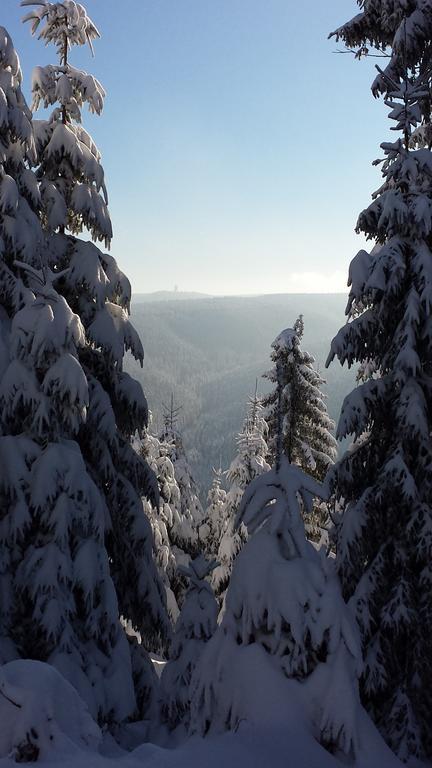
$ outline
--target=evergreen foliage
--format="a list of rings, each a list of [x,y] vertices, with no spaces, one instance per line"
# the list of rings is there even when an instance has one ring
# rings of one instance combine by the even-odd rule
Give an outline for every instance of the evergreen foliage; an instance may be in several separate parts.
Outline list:
[[[336,356],[342,363],[361,364],[362,383],[345,399],[338,428],[338,437],[354,436],[354,445],[335,468],[333,482],[335,493],[343,511],[336,528],[337,564],[345,598],[349,600],[361,628],[365,658],[362,679],[362,699],[387,741],[401,759],[432,755],[430,722],[432,711],[432,603],[430,599],[432,583],[431,557],[432,551],[432,371],[431,364],[432,330],[430,317],[432,302],[432,155],[428,149],[411,149],[411,134],[422,119],[420,103],[425,93],[425,78],[411,77],[406,69],[404,79],[390,87],[386,102],[401,138],[381,144],[385,157],[382,167],[383,183],[369,207],[361,213],[356,228],[375,243],[370,253],[361,250],[351,263],[349,277],[348,321],[333,341],[329,361]]]
[[[165,410],[164,419],[164,425],[159,440],[164,444],[166,452],[173,466],[175,478],[179,488],[180,498],[179,512],[181,523],[177,531],[178,539],[177,544],[190,556],[197,554],[199,549],[199,531],[204,518],[204,514],[199,497],[199,491],[194,479],[184,446],[181,433],[177,421],[181,407],[175,407],[172,395],[170,408]]]
[[[55,664],[80,692],[95,718],[111,723],[138,714],[128,645],[118,614],[132,621],[149,644],[166,631],[166,621],[163,594],[152,559],[150,526],[142,514],[140,493],[157,493],[153,475],[128,444],[131,431],[144,426],[147,408],[141,387],[122,371],[122,357],[128,347],[142,360],[142,346],[128,319],[130,287],[112,257],[64,232],[66,226],[75,232],[87,225],[84,217],[78,225],[78,209],[74,207],[73,187],[98,174],[96,155],[84,149],[81,128],[72,124],[77,115],[74,105],[85,102],[92,85],[63,62],[53,73],[60,105],[46,124],[53,140],[42,147],[38,125],[35,148],[30,114],[20,90],[21,76],[18,61],[6,31],[0,34],[0,83],[5,100],[0,130],[2,142],[0,200],[2,352],[0,438],[7,468],[1,476],[2,516],[0,642],[2,661],[21,656],[40,659]],[[46,41],[69,47],[95,35],[93,26],[82,7],[69,0],[64,3],[42,3],[28,14]],[[93,179],[89,193],[94,204],[92,235],[103,240],[109,236],[95,196],[98,184]],[[69,214],[55,224],[50,214],[62,208],[61,198]],[[44,99],[44,67],[33,87]],[[46,85],[46,100],[53,104],[52,85]],[[37,180],[28,165],[39,164]]]
[[[359,708],[357,673],[359,654],[356,627],[342,598],[338,581],[331,561],[320,555],[306,538],[302,517],[302,507],[310,508],[314,496],[324,494],[319,484],[282,456],[278,470],[270,471],[254,479],[245,491],[236,523],[248,525],[249,539],[236,559],[226,597],[226,608],[222,622],[203,654],[193,679],[192,716],[195,731],[202,734],[236,728],[245,713],[247,703],[236,690],[235,671],[246,649],[257,644],[277,666],[280,675],[303,682],[317,733],[321,742],[330,749],[349,753],[355,751],[357,743],[357,719]]]
[[[21,90],[22,76],[19,60],[8,32],[4,27],[0,27],[0,225],[1,269],[0,275],[1,301],[9,317],[21,306],[20,292],[24,290],[14,263],[16,258],[39,267],[39,249],[41,245],[42,235],[38,219],[40,195],[36,179],[29,167],[36,162],[36,151],[31,120],[31,114]]]
[[[204,522],[200,529],[200,540],[203,542],[205,550],[208,556],[216,556],[222,535],[223,525],[224,519],[223,512],[226,501],[226,492],[222,487],[222,469],[213,469],[213,481],[207,496],[207,505],[204,517]]]
[[[276,460],[278,436],[280,429],[282,436],[282,451],[290,463],[296,464],[313,477],[322,482],[337,453],[337,444],[331,432],[335,426],[328,415],[324,395],[321,390],[325,382],[314,367],[314,358],[300,348],[304,329],[303,319],[301,314],[293,328],[282,331],[272,344],[272,359],[274,366],[265,376],[274,386],[273,390],[263,401],[268,427],[269,460],[272,465]],[[279,408],[279,392],[281,392],[281,402]]]
[[[103,499],[86,469],[80,449],[74,439],[85,416],[88,403],[87,380],[78,360],[77,349],[85,343],[83,325],[48,279],[29,267],[29,280],[34,292],[13,319],[10,331],[10,362],[1,381],[3,452],[8,451],[8,471],[1,477],[6,538],[3,542],[2,634],[6,654],[49,661],[79,690],[95,718],[117,722],[133,714],[136,709],[126,639],[121,627],[116,594],[110,575],[108,556],[105,548],[106,508]],[[116,680],[124,679],[121,696],[115,691]],[[18,414],[22,433],[15,434]]]
[[[356,0],[362,11],[330,35],[343,41],[347,47],[354,50],[358,59],[369,54],[369,46],[383,53],[383,69],[378,67],[378,73],[372,85],[373,95],[387,94],[393,90],[393,86],[403,81],[407,69],[413,74],[426,76],[430,86],[431,78],[432,53],[430,43],[432,36],[432,0]],[[431,108],[431,94],[426,92],[419,97],[418,105],[426,124],[427,142],[429,145],[432,137],[430,126]]]
[[[171,729],[181,724],[188,729],[190,722],[190,689],[192,676],[205,646],[216,630],[217,622],[218,606],[207,578],[215,566],[215,561],[208,562],[202,554],[191,561],[188,567],[180,566],[180,570],[189,583],[189,585],[181,611],[176,623],[175,632],[170,649],[170,658],[164,669],[161,680],[162,696],[162,710],[164,717]]]
[[[32,34],[38,33],[39,39],[56,47],[59,60],[57,64],[34,68],[32,81],[33,107],[35,111],[42,105],[46,107],[55,106],[49,120],[33,121],[38,153],[37,177],[40,182],[40,188],[44,224],[47,230],[53,232],[67,229],[74,234],[80,234],[84,228],[89,230],[94,240],[104,242],[108,247],[112,237],[112,228],[107,206],[108,200],[100,154],[92,139],[81,125],[81,109],[86,104],[91,112],[101,114],[104,105],[105,91],[99,82],[85,71],[77,69],[69,63],[69,53],[72,46],[90,44],[101,35],[81,5],[71,0],[54,3],[44,2],[36,3],[31,0],[22,0],[21,6],[37,6],[24,17],[24,21],[30,21]]]
[[[253,479],[270,469],[266,459],[268,451],[266,440],[267,432],[267,425],[263,416],[263,409],[260,398],[256,394],[249,398],[246,417],[242,429],[237,438],[237,454],[226,473],[229,485],[221,515],[220,529],[221,535],[217,552],[218,565],[213,572],[212,585],[221,601],[228,584],[234,560],[247,538],[247,531],[244,525],[236,529],[235,522],[236,517],[244,490]]]
[[[148,430],[142,439],[134,437],[133,444],[138,453],[143,456],[156,476],[159,489],[159,502],[156,506],[149,499],[143,498],[144,512],[149,519],[153,530],[156,563],[166,591],[168,612],[172,622],[176,622],[179,612],[179,607],[183,602],[186,585],[185,581],[178,569],[178,565],[186,565],[189,559],[187,552],[194,551],[196,544],[196,533],[192,528],[190,520],[181,514],[181,496],[175,473],[174,466],[170,458],[172,448],[171,444],[159,439]]]

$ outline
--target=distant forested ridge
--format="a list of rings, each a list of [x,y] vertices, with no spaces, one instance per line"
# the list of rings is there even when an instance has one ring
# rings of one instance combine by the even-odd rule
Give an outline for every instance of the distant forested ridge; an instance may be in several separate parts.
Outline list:
[[[185,445],[203,497],[211,482],[212,466],[228,467],[235,453],[234,437],[241,427],[245,414],[247,395],[253,393],[258,377],[258,391],[268,392],[268,382],[260,377],[270,366],[270,345],[281,328],[292,326],[300,312],[305,316],[304,348],[314,356],[327,382],[328,403],[330,416],[337,421],[343,399],[352,387],[356,371],[343,368],[335,361],[326,372],[324,366],[331,340],[339,328],[347,298],[339,294],[288,294],[248,297],[185,298],[181,301],[167,291],[168,300],[161,300],[161,295],[137,295],[132,306],[132,320],[141,337],[145,350],[144,369],[130,358],[127,363],[128,370],[144,385],[156,427],[161,428],[163,404],[168,404],[173,391],[177,405],[182,405],[181,424]]]

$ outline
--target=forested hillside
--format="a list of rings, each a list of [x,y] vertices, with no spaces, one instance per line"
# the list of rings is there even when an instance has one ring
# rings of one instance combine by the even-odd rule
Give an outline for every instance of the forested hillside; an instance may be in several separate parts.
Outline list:
[[[143,370],[132,359],[128,359],[129,370],[143,383],[156,426],[160,427],[163,404],[168,404],[173,392],[177,403],[182,406],[181,417],[183,437],[203,495],[210,485],[212,466],[228,467],[235,451],[234,436],[239,431],[245,414],[247,395],[254,392],[257,377],[259,390],[264,393],[269,385],[262,375],[270,366],[270,345],[280,329],[292,325],[301,312],[305,316],[304,346],[316,359],[327,380],[329,414],[336,420],[344,397],[352,386],[356,374],[342,367],[336,362],[325,372],[324,365],[331,341],[340,324],[347,298],[342,295],[276,295],[252,297],[229,297],[179,300],[168,293],[169,299],[162,302],[158,293],[153,301],[151,295],[136,295],[132,308],[132,319],[144,345],[145,357]]]

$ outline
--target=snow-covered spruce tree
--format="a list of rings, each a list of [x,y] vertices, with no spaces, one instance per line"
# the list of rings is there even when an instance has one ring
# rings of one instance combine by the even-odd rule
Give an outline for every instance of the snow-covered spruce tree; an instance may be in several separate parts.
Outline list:
[[[387,59],[383,59],[383,71],[379,71],[371,86],[375,97],[382,93],[386,94],[393,89],[393,85],[404,79],[406,68],[414,75],[421,74],[427,76],[429,87],[431,83],[432,50],[430,43],[432,36],[432,0],[356,0],[362,11],[330,35],[341,41],[360,58],[369,54],[369,47],[383,52]],[[431,95],[428,87],[419,98],[419,108],[422,114],[424,123],[417,135],[423,134],[429,147],[432,143],[431,118]]]
[[[300,348],[304,329],[303,319],[300,315],[292,329],[286,329],[273,341],[271,358],[275,366],[265,376],[274,386],[273,391],[263,399],[268,430],[269,462],[274,464],[276,456],[279,422],[278,398],[279,384],[282,388],[282,400],[280,417],[282,421],[282,449],[289,462],[299,466],[314,478],[322,482],[337,453],[337,443],[331,432],[335,426],[329,417],[322,388],[325,382],[314,367],[314,358]]]
[[[279,428],[282,428],[282,449],[290,462],[299,466],[314,478],[323,481],[337,454],[337,443],[332,434],[335,425],[328,415],[325,396],[322,391],[325,381],[314,367],[314,358],[308,353],[302,350],[301,345],[304,329],[303,317],[300,315],[293,328],[284,330],[272,344],[272,360],[275,366],[265,375],[275,387],[264,399],[265,415],[268,424],[269,462],[275,462]],[[316,501],[305,523],[308,536],[317,543],[328,543],[328,508],[325,503]],[[281,390],[281,408],[279,425],[279,386]]]
[[[215,566],[215,561],[208,562],[202,554],[191,561],[188,567],[179,566],[189,585],[181,611],[176,623],[175,631],[170,650],[170,659],[164,668],[161,680],[162,702],[163,717],[171,729],[181,724],[187,729],[190,722],[190,688],[192,676],[206,643],[213,636],[217,625],[218,605],[207,578]]]
[[[53,286],[59,276],[46,269],[37,271],[19,261],[29,287],[24,305],[15,315],[10,326],[10,359],[0,383],[1,434],[0,445],[3,468],[1,486],[3,524],[2,655],[44,660],[56,666],[78,690],[96,719],[118,722],[133,714],[136,708],[127,639],[121,627],[115,590],[110,574],[108,557],[105,546],[106,510],[103,498],[86,469],[79,446],[74,439],[85,417],[89,400],[87,379],[78,359],[78,349],[85,344],[85,331],[80,321]]]
[[[36,180],[28,166],[35,162],[35,147],[31,124],[31,115],[21,90],[22,75],[18,58],[11,39],[6,29],[0,26],[0,376],[0,384],[10,364],[10,340],[11,322],[26,300],[32,298],[32,294],[24,285],[20,277],[21,270],[16,265],[17,257],[30,265],[39,263],[42,232],[37,214],[40,198]],[[14,517],[13,512],[18,500],[15,494],[20,494],[19,472],[15,475],[11,474],[12,468],[4,459],[1,479],[2,523],[0,534],[1,565],[0,570],[0,664],[18,656],[14,642],[10,640],[11,615],[14,605],[14,574],[22,556],[17,541],[22,529],[19,514]],[[6,451],[6,457],[18,457],[18,446],[26,442],[17,436],[22,430],[18,404],[14,426],[10,429],[1,423],[1,442]]]
[[[246,416],[242,430],[237,437],[237,454],[226,473],[229,487],[222,510],[220,526],[220,538],[217,550],[218,565],[213,572],[212,584],[218,597],[223,601],[223,596],[228,584],[234,560],[247,538],[247,529],[242,525],[236,528],[235,521],[243,493],[248,484],[256,477],[270,469],[266,459],[268,449],[266,441],[267,431],[267,425],[263,415],[263,408],[260,397],[255,393],[254,397],[249,397]]]
[[[301,687],[295,694],[298,702],[304,701],[318,739],[327,749],[355,752],[357,741],[356,723],[360,708],[358,689],[359,646],[356,627],[343,600],[332,560],[328,560],[306,540],[301,507],[310,508],[314,496],[324,494],[320,484],[282,456],[279,467],[255,478],[246,490],[241,503],[237,523],[247,525],[250,537],[236,559],[226,597],[226,608],[222,622],[203,652],[192,681],[191,723],[193,731],[203,734],[236,728],[240,720],[255,720],[258,700],[267,693],[255,688],[251,666],[263,668],[283,682],[285,678],[296,680]]]
[[[143,498],[144,510],[153,528],[156,563],[166,591],[168,612],[172,622],[176,621],[179,611],[179,606],[183,601],[187,583],[178,570],[178,564],[186,565],[189,560],[187,552],[196,549],[196,532],[192,528],[189,518],[185,518],[180,511],[180,490],[175,476],[174,467],[170,458],[171,445],[161,441],[148,429],[143,438],[135,437],[133,441],[134,448],[142,455],[156,476],[159,489],[159,503],[155,505],[150,499]]]
[[[92,111],[100,112],[103,104],[103,89],[93,77],[71,66],[68,53],[74,45],[89,43],[99,35],[82,6],[72,0],[56,3],[34,3],[24,0],[23,5],[38,5],[24,17],[44,41],[56,45],[60,63],[37,68],[33,80],[34,104],[54,105],[53,112],[47,120],[34,122],[39,166],[37,171],[42,199],[42,222],[47,236],[43,256],[43,269],[54,273],[56,290],[79,318],[84,330],[85,343],[77,349],[78,360],[87,380],[89,402],[76,437],[87,472],[99,489],[106,514],[106,544],[121,615],[137,630],[146,646],[157,646],[166,629],[165,595],[153,562],[151,526],[142,511],[141,495],[157,497],[157,482],[144,460],[134,452],[130,443],[130,435],[144,427],[147,417],[147,405],[140,385],[123,371],[123,357],[127,349],[142,362],[143,354],[141,343],[128,318],[130,303],[130,283],[118,268],[113,257],[101,252],[94,244],[74,237],[87,228],[94,239],[108,243],[111,236],[111,226],[106,205],[104,179],[99,153],[91,138],[81,126],[81,107],[86,103]],[[145,692],[140,689],[137,694],[140,701],[145,700]]]
[[[337,564],[345,598],[350,600],[361,628],[365,659],[362,678],[362,699],[390,746],[403,760],[432,754],[432,736],[430,726],[432,711],[432,443],[432,331],[431,320],[432,292],[432,153],[427,149],[410,150],[410,136],[421,117],[418,103],[426,90],[422,78],[412,80],[406,71],[402,85],[395,84],[386,101],[402,138],[381,145],[385,155],[382,171],[384,180],[371,205],[359,215],[357,230],[376,242],[370,253],[361,250],[351,263],[349,279],[348,321],[333,341],[329,358],[371,369],[371,375],[345,399],[338,428],[338,436],[354,435],[353,447],[336,466],[333,478],[334,491],[344,510],[336,528]]]
[[[226,492],[222,487],[222,469],[213,469],[213,480],[207,495],[207,505],[204,516],[204,522],[200,530],[200,540],[203,542],[205,551],[209,557],[216,557],[222,535],[222,531],[224,519],[224,509],[226,501]]]
[[[21,89],[22,76],[19,60],[8,32],[4,27],[0,27],[0,207],[0,279],[1,301],[9,319],[20,306],[20,292],[21,280],[17,279],[18,271],[14,265],[14,259],[18,257],[29,264],[38,264],[42,234],[37,214],[40,206],[40,195],[36,179],[29,167],[35,163],[36,157],[35,145],[31,122],[31,113],[27,105]]]
[[[190,557],[197,554],[200,548],[198,541],[199,537],[199,530],[203,522],[204,514],[199,497],[199,491],[193,476],[184,446],[181,432],[178,426],[178,414],[182,407],[175,407],[172,396],[170,407],[165,409],[164,418],[164,425],[159,439],[163,442],[168,455],[173,465],[175,477],[180,491],[180,506],[179,510],[184,531],[183,544],[181,538],[179,544]]]
[[[106,506],[86,469],[75,438],[88,408],[88,383],[77,358],[85,339],[83,325],[54,287],[63,277],[39,266],[43,263],[43,235],[37,215],[40,199],[36,179],[28,166],[36,161],[30,114],[22,94],[19,62],[6,29],[0,29],[0,277],[1,357],[0,380],[0,449],[2,468],[0,483],[2,518],[0,538],[0,663],[19,657],[45,658],[63,671],[87,701],[94,717],[119,720],[134,711],[135,704],[125,639],[119,627],[116,597],[110,576],[104,542]],[[122,695],[113,695],[119,679],[123,680]]]

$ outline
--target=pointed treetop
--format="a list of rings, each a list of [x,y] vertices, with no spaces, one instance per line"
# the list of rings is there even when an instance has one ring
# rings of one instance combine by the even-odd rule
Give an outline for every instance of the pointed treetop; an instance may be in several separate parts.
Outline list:
[[[282,350],[291,351],[296,346],[298,346],[299,342],[302,338],[304,330],[304,326],[303,315],[300,315],[296,321],[293,328],[288,328],[282,331],[276,338],[272,344],[272,348],[276,351]]]
[[[39,6],[32,10],[24,17],[23,22],[30,21],[33,36],[41,26],[38,38],[44,40],[45,44],[54,43],[61,54],[67,41],[67,49],[74,45],[83,45],[88,44],[93,52],[92,41],[100,37],[99,31],[87,14],[85,8],[74,0],[63,0],[63,2],[51,3],[44,0],[21,0],[21,6]]]
[[[92,40],[99,37],[99,32],[87,15],[84,7],[72,0],[55,3],[50,3],[39,0],[20,0],[23,6],[37,6],[25,16],[24,21],[30,21],[32,34],[39,30],[39,37],[47,44],[51,42],[55,44],[59,63],[34,67],[32,80],[33,110],[37,111],[41,104],[46,108],[53,104],[53,110],[48,120],[35,120],[33,124],[38,160],[37,175],[41,197],[43,226],[47,231],[64,233],[67,229],[72,235],[78,235],[85,230],[89,231],[93,240],[103,242],[108,249],[113,235],[108,208],[108,199],[100,153],[90,136],[81,125],[83,105],[87,105],[91,113],[101,114],[106,94],[100,82],[85,71],[69,65],[68,56],[70,47],[87,43],[91,46]]]
[[[304,330],[304,325],[303,314],[300,314],[296,321],[294,325],[294,330],[300,340],[303,336]]]
[[[284,349],[291,350],[293,347],[297,338],[298,338],[295,330],[291,328],[287,328],[280,333],[276,338],[272,344],[272,348],[276,350],[280,349]]]

